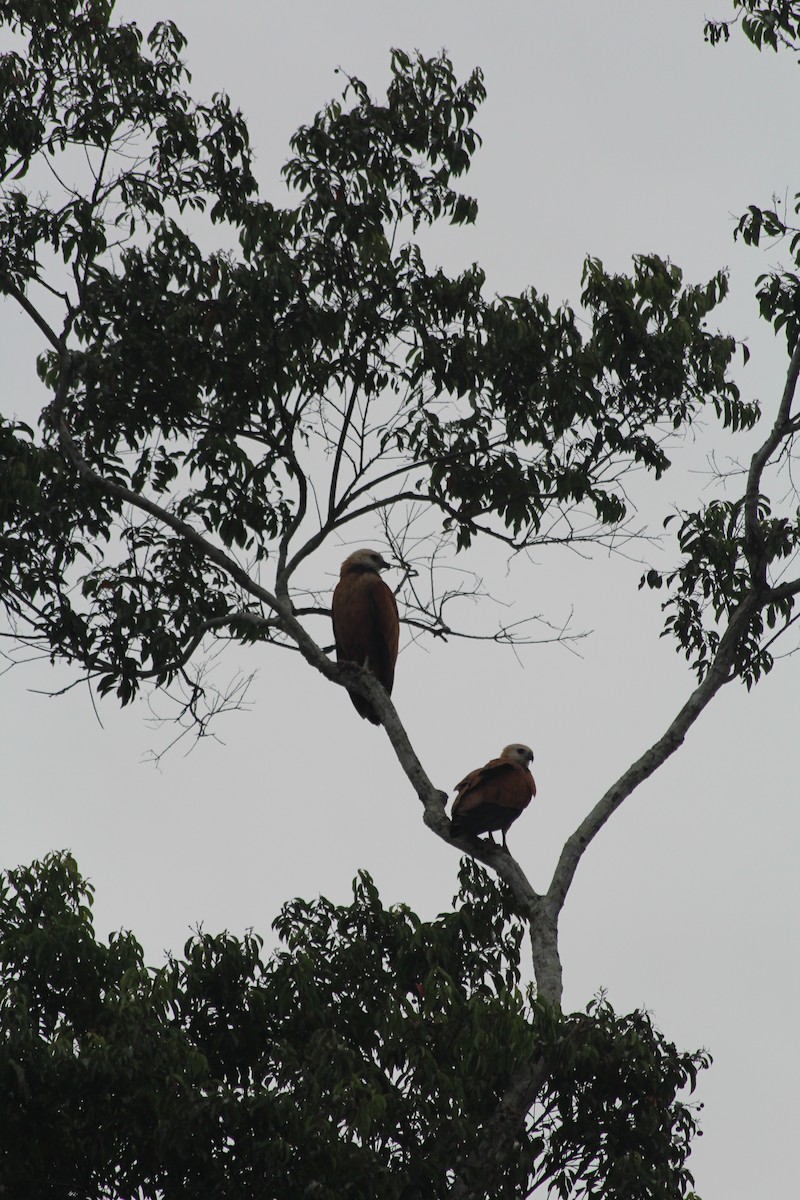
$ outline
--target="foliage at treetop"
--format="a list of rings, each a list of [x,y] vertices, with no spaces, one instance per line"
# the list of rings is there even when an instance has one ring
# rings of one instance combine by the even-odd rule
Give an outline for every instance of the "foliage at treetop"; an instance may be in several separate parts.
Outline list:
[[[697,1116],[680,1093],[692,1087],[708,1056],[678,1052],[640,1011],[621,1017],[601,998],[585,1012],[566,1016],[519,991],[522,927],[506,894],[481,868],[464,860],[454,910],[426,923],[405,906],[385,909],[368,874],[355,880],[352,905],[294,900],[275,921],[280,947],[265,959],[260,936],[198,933],[161,969],[148,969],[132,933],[98,941],[92,922],[92,889],[67,853],[0,876],[0,1184],[8,1195],[42,1200],[210,1196],[222,1200],[255,1195],[291,1200],[306,1196],[410,1200],[448,1195],[455,1172],[468,1172],[475,1195],[516,1197],[548,1184],[559,1196],[636,1200],[686,1196],[692,1181],[685,1163]],[[548,1066],[537,1102],[502,1163],[471,1160],[475,1132],[488,1125],[520,1066],[545,1058]]]
[[[417,234],[433,221],[472,222],[477,204],[456,187],[480,141],[473,122],[485,90],[479,70],[458,83],[449,60],[393,53],[387,98],[379,103],[359,79],[295,136],[284,179],[300,198],[284,207],[259,194],[245,121],[221,92],[206,104],[191,99],[180,31],[162,21],[145,40],[136,25],[112,23],[112,5],[98,0],[61,0],[46,11],[30,0],[3,0],[0,21],[20,44],[0,57],[0,289],[36,324],[44,344],[39,370],[48,395],[37,426],[8,412],[0,425],[0,590],[17,644],[75,664],[80,672],[127,703],[145,681],[160,687],[183,682],[194,715],[202,709],[202,686],[191,665],[214,637],[298,642],[285,613],[303,618],[328,612],[323,587],[305,561],[323,544],[378,525],[406,570],[401,595],[405,621],[434,635],[458,631],[460,586],[449,590],[420,567],[485,535],[521,547],[614,540],[631,515],[623,480],[636,467],[658,479],[669,466],[669,444],[709,407],[733,430],[754,425],[758,406],[742,401],[730,373],[735,341],[708,329],[708,318],[728,290],[724,273],[701,285],[687,285],[678,267],[653,254],[636,256],[630,275],[609,274],[595,258],[584,265],[581,318],[535,291],[488,299],[478,265],[454,277],[426,265]],[[676,620],[672,629],[701,670],[706,636],[703,614],[699,632]],[[743,657],[743,669],[759,654],[757,632]],[[208,250],[215,226],[230,249]],[[492,636],[511,641],[515,632],[502,626]]]

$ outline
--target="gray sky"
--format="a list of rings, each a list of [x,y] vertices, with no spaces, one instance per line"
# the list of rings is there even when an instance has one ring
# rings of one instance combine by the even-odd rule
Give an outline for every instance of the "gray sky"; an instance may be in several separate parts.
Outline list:
[[[781,387],[786,352],[758,319],[751,283],[770,260],[731,242],[735,213],[797,189],[797,67],[790,58],[756,53],[739,38],[714,52],[702,42],[704,7],[688,0],[545,3],[295,3],[278,5],[232,0],[225,6],[188,0],[130,1],[118,10],[146,27],[168,15],[187,33],[196,96],[224,88],[247,114],[266,193],[281,203],[279,174],[292,132],[341,89],[338,65],[379,89],[388,77],[388,48],[448,50],[460,75],[481,64],[490,94],[477,124],[485,142],[466,185],[481,207],[477,228],[441,231],[425,243],[427,260],[453,271],[478,260],[493,291],[507,294],[531,284],[557,301],[579,301],[581,261],[588,252],[621,271],[636,251],[668,255],[697,283],[728,264],[733,293],[719,321],[750,342],[754,360],[739,376],[744,397],[759,396],[768,411]],[[69,845],[97,889],[98,931],[131,928],[156,964],[165,948],[180,950],[192,927],[268,930],[281,902],[296,895],[346,900],[357,867],[373,872],[385,902],[404,901],[428,918],[451,905],[458,857],[424,829],[419,808],[382,733],[358,719],[345,697],[291,655],[255,647],[226,658],[221,674],[258,669],[249,710],[223,719],[216,732],[225,740],[173,751],[158,772],[142,758],[170,736],[149,726],[145,702],[123,711],[102,701],[99,726],[85,690],[49,700],[26,689],[54,685],[49,672],[17,670],[1,678],[5,732],[5,866]],[[757,1195],[790,1196],[796,1187],[794,1136],[800,1105],[795,1007],[798,990],[798,662],[789,658],[750,694],[728,688],[694,727],[683,749],[614,816],[582,862],[561,922],[567,1006],[582,1007],[601,986],[619,1011],[646,1005],[668,1037],[684,1048],[708,1047],[716,1062],[700,1081],[704,1135],[691,1161],[703,1200],[750,1200]],[[513,653],[476,642],[404,648],[394,698],[430,777],[445,789],[512,740],[533,745],[539,797],[511,833],[511,847],[537,887],[545,887],[564,839],[607,787],[664,729],[694,685],[691,674],[661,631],[658,593],[637,592],[641,563],[598,554],[591,563],[553,550],[512,568],[494,551],[475,550],[466,561],[520,617],[531,611],[595,632],[573,652],[551,645]],[[734,450],[711,424],[643,503],[655,521],[707,485],[706,454],[747,454],[747,438]],[[38,341],[5,308],[0,329],[0,355],[13,367],[21,416]],[[312,564],[316,582],[333,584],[343,552],[331,545]]]

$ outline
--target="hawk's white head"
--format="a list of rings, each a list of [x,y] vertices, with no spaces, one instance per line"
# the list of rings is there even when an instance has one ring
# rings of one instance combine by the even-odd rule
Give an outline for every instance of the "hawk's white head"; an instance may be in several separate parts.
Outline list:
[[[499,757],[503,759],[507,759],[518,763],[526,768],[534,760],[534,754],[531,748],[525,744],[515,743],[507,746],[503,749]]]
[[[354,569],[379,572],[392,566],[383,558],[380,553],[371,549],[364,548],[356,551],[346,558],[342,564],[340,574],[343,575],[347,570]]]

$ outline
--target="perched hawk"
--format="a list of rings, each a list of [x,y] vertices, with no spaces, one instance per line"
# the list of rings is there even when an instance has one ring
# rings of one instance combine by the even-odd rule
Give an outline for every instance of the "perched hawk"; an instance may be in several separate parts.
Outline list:
[[[332,611],[337,660],[354,662],[371,671],[390,694],[392,690],[399,641],[399,620],[396,602],[393,593],[380,577],[380,571],[390,566],[379,553],[368,549],[361,549],[350,555],[342,564],[339,581],[333,593]],[[377,725],[381,722],[367,700],[351,692],[352,703],[362,717]]]
[[[536,794],[536,786],[528,765],[534,758],[532,750],[525,744],[512,744],[505,747],[498,757],[469,773],[456,787],[456,795],[452,808],[452,831],[456,836],[464,833],[475,835],[488,832],[493,843],[492,831],[501,829],[503,846],[507,849],[506,832]]]

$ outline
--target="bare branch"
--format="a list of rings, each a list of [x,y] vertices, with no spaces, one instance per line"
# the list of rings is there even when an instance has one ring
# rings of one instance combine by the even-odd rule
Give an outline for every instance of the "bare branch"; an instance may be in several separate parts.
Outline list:
[[[221,741],[216,733],[211,733],[209,727],[212,720],[222,714],[231,711],[240,711],[248,706],[246,702],[247,693],[255,677],[255,672],[238,676],[222,691],[204,682],[207,667],[201,666],[193,679],[183,673],[184,695],[180,697],[167,696],[178,704],[179,710],[177,716],[162,717],[151,707],[153,714],[151,724],[158,726],[166,724],[177,725],[179,731],[160,751],[150,750],[145,756],[145,760],[158,767],[166,754],[191,733],[192,740],[186,752],[187,757],[196,746],[200,738],[209,737]]]
[[[722,686],[732,680],[731,667],[737,642],[756,605],[751,595],[747,597],[733,616],[721,640],[711,668],[664,733],[610,788],[581,823],[565,844],[547,893],[547,905],[556,914],[560,911],[580,860],[590,843],[627,797],[659,768],[682,744],[688,731]]]
[[[751,459],[745,496],[746,539],[750,586],[731,616],[718,644],[707,672],[662,736],[638,759],[632,764],[595,805],[564,845],[544,901],[549,918],[556,923],[581,858],[590,844],[620,805],[679,748],[689,730],[720,689],[737,676],[735,665],[736,651],[752,617],[769,604],[800,594],[800,579],[772,588],[766,586],[766,561],[758,508],[761,480],[764,469],[784,440],[792,434],[790,411],[800,372],[800,340],[792,354],[786,382],[774,424],[767,438]]]
[[[66,345],[63,339],[56,333],[23,292],[11,279],[5,276],[2,281],[2,290],[14,298],[20,306],[31,318],[55,349],[63,356],[66,352]]]

